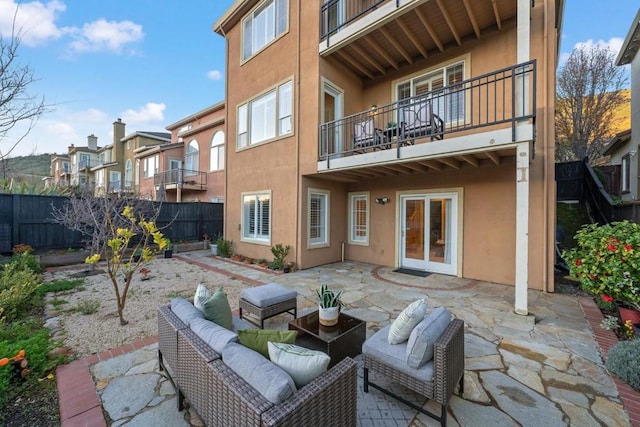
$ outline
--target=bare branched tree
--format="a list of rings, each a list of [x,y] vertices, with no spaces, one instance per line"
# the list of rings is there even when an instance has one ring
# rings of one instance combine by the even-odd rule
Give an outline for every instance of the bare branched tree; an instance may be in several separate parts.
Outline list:
[[[574,49],[566,63],[559,71],[557,77],[557,95],[555,125],[556,139],[556,161],[563,162],[588,158],[591,164],[602,164],[603,147],[612,136],[616,125],[615,120],[616,110],[626,101],[621,91],[626,86],[627,80],[623,68],[615,65],[615,55],[610,49],[597,46],[587,48],[583,47]]]
[[[87,248],[91,253],[105,255],[106,243],[110,236],[110,227],[126,227],[129,223],[126,218],[121,217],[125,206],[130,206],[137,215],[142,217],[146,220],[155,222],[160,212],[160,205],[143,199],[138,194],[125,197],[95,197],[92,192],[83,191],[71,197],[68,202],[59,208],[52,205],[52,214],[54,222],[63,225],[69,229],[80,232],[84,239]]]
[[[6,159],[11,153],[24,139],[34,127],[41,116],[52,109],[50,105],[46,104],[44,98],[32,94],[29,90],[37,80],[31,67],[19,62],[20,32],[15,29],[15,14],[11,36],[7,38],[0,35],[0,144],[0,161]],[[10,131],[20,129],[16,136]]]

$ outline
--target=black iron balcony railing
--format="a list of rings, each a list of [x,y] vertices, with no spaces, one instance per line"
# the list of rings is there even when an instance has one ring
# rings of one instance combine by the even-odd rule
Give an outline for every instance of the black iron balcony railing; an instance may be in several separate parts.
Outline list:
[[[154,185],[157,186],[164,185],[165,187],[170,186],[179,185],[194,189],[198,189],[205,190],[207,185],[207,173],[205,172],[185,169],[173,169],[164,171],[154,175]]]
[[[78,164],[79,171],[80,170],[87,168],[92,168],[101,165],[102,163],[101,161],[93,159],[84,159],[86,160],[81,160]]]
[[[370,109],[333,121],[321,124],[319,128],[319,160],[358,154],[371,150],[394,148],[429,140],[441,140],[455,133],[492,126],[499,128],[507,125],[511,126],[512,141],[516,141],[516,124],[523,121],[529,121],[535,124],[536,106],[536,61],[528,62],[499,70],[432,91],[381,106],[374,106]]]
[[[380,4],[390,0],[363,0],[359,1],[339,0],[330,0],[322,4],[320,12],[320,40],[327,38],[363,15],[376,8]]]

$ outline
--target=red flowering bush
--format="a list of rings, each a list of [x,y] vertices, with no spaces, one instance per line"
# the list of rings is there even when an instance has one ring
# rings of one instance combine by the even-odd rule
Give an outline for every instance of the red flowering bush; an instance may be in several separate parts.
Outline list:
[[[570,268],[570,273],[572,277],[579,279],[582,289],[592,294],[602,296],[605,301],[614,300],[624,303],[640,310],[640,228],[639,224],[623,221],[600,226],[596,224],[585,225],[574,235],[578,246],[568,251],[564,251],[562,255]]]

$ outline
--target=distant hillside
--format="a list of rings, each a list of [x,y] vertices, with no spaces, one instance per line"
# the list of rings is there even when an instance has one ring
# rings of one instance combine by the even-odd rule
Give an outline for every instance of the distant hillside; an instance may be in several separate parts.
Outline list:
[[[5,181],[9,181],[13,178],[15,182],[26,183],[40,188],[42,184],[42,178],[50,175],[51,158],[51,154],[39,154],[41,155],[22,156],[9,158],[4,161],[0,162],[0,180]]]
[[[630,89],[626,89],[621,91],[626,101],[622,106],[617,109],[615,122],[613,125],[613,133],[616,134],[620,132],[631,128],[631,93]]]

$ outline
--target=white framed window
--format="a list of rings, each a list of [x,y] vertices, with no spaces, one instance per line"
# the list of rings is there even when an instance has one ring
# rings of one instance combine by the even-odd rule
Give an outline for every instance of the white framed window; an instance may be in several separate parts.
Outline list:
[[[396,84],[396,100],[401,101],[408,98],[419,97],[423,95],[429,100],[433,108],[433,112],[439,116],[446,123],[464,122],[465,116],[465,92],[455,84],[462,82],[465,78],[465,61],[459,61],[414,77]],[[398,111],[398,123],[403,120],[403,108],[401,102]]]
[[[125,181],[124,186],[128,187],[132,186],[133,182],[132,177],[132,164],[131,159],[128,159],[125,165]]]
[[[292,133],[293,89],[292,81],[288,81],[238,107],[238,125],[237,148],[241,148],[273,139],[280,136],[284,136]]]
[[[218,131],[214,133],[212,138],[210,150],[210,171],[224,170],[224,148],[225,140],[223,131]]]
[[[109,178],[109,189],[112,191],[119,191],[122,189],[121,182],[121,173],[117,171],[110,171]]]
[[[257,193],[242,193],[242,240],[265,243],[270,244],[270,233],[271,215],[270,202],[271,196],[270,192],[261,192]]]
[[[242,27],[242,61],[246,60],[271,42],[286,31],[288,18],[288,0],[266,0],[260,4],[244,19]]]
[[[139,185],[140,175],[140,159],[136,159],[135,161],[135,165],[134,176],[135,185]]]
[[[349,193],[349,243],[359,245],[369,245],[369,192],[361,192],[359,193]]]
[[[189,176],[197,174],[199,167],[198,160],[199,162],[199,146],[197,140],[191,140],[188,145],[185,154],[185,175]]]
[[[308,247],[324,247],[329,245],[329,191],[313,189],[308,189]]]
[[[100,170],[96,171],[95,177],[96,181],[96,185],[99,187],[104,187],[105,179],[105,170],[103,169],[98,169]]]
[[[148,157],[144,159],[144,167],[143,174],[144,178],[154,177],[153,176],[158,173],[159,161],[158,155]]]
[[[621,192],[625,193],[630,191],[630,154],[627,154],[622,157],[621,162]]]

